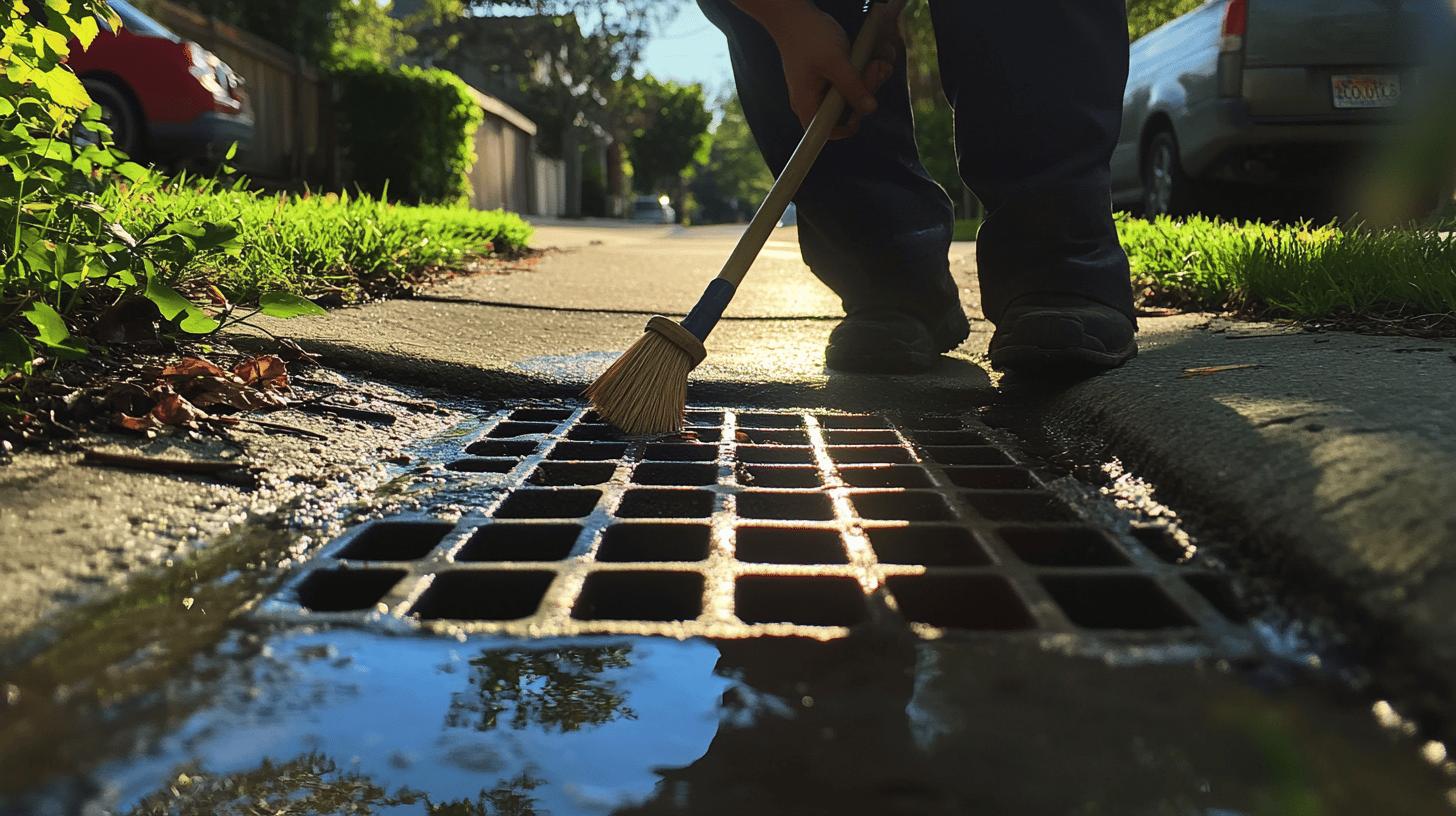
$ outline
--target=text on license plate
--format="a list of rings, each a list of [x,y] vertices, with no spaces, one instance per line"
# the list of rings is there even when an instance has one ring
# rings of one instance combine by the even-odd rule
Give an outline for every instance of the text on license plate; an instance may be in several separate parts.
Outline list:
[[[1332,77],[1334,107],[1338,109],[1369,108],[1385,108],[1397,106],[1401,97],[1401,84],[1399,75],[1389,74],[1363,74],[1359,75],[1336,75]]]

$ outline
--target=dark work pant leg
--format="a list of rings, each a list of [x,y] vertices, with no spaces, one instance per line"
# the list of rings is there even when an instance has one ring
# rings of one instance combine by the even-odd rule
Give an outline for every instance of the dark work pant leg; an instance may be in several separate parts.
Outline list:
[[[816,275],[842,298],[846,312],[866,308],[899,308],[921,316],[947,348],[963,340],[968,329],[948,266],[948,252],[953,230],[954,210],[947,195],[925,170],[919,160],[903,63],[879,94],[880,111],[866,119],[857,136],[829,143],[796,198],[801,248],[805,260]],[[727,36],[738,91],[748,123],[764,156],[776,175],[783,169],[804,132],[790,107],[782,65],[775,43],[762,27],[728,0],[698,0],[704,12]],[[840,19],[853,38],[862,19],[859,2],[820,0],[820,6]]]
[[[1030,293],[1066,293],[1084,296],[1133,315],[1127,258],[1118,241],[1111,214],[1109,161],[1121,126],[1122,96],[1128,72],[1128,41],[1123,0],[931,0],[944,88],[956,111],[957,147],[962,177],[987,207],[988,216],[979,235],[978,258],[984,311],[995,322],[1013,299]]]

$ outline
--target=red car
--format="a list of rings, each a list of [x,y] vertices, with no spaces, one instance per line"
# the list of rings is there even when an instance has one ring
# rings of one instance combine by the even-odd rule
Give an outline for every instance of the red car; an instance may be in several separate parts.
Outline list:
[[[162,163],[214,158],[233,144],[247,142],[253,135],[253,119],[241,78],[216,56],[192,41],[185,41],[123,0],[111,0],[110,4],[124,22],[120,32],[104,31],[84,52],[74,43],[69,63],[103,113],[113,131],[115,144],[129,154]]]

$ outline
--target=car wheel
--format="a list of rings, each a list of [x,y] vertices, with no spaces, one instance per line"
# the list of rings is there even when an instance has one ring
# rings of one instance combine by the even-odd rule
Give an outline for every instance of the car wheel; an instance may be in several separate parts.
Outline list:
[[[1183,171],[1176,136],[1169,130],[1160,130],[1147,142],[1142,162],[1143,200],[1143,215],[1150,218],[1162,215],[1184,215],[1194,210],[1192,184]]]
[[[115,146],[129,155],[135,154],[141,143],[142,129],[142,119],[127,93],[110,81],[92,78],[82,79],[83,84],[93,100],[101,109],[102,119],[112,130],[112,140]],[[95,141],[94,134],[82,134],[89,141]]]

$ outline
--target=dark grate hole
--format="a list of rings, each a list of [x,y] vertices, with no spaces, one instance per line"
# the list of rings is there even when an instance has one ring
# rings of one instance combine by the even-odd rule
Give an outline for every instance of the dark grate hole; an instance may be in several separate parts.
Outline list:
[[[424,619],[507,621],[525,618],[535,614],[555,574],[547,571],[484,571],[473,570],[439,573],[414,607],[415,614]]]
[[[518,461],[517,459],[488,458],[469,458],[450,462],[445,465],[445,469],[457,472],[482,473],[505,473],[513,470]]]
[[[997,448],[986,446],[966,446],[964,447],[927,447],[924,452],[934,461],[943,465],[1014,465],[1013,460]]]
[[[693,562],[705,560],[710,552],[711,530],[707,525],[683,524],[624,524],[607,527],[596,557],[599,562]]]
[[[623,434],[611,425],[607,424],[593,424],[581,423],[574,427],[567,435],[567,439],[579,441],[617,441],[623,439]]]
[[[510,417],[513,421],[528,422],[545,422],[558,423],[569,419],[573,412],[568,409],[523,408],[512,411]]]
[[[478,529],[455,556],[457,562],[558,561],[568,558],[583,528],[573,524],[528,524],[494,523]]]
[[[839,475],[844,482],[852,487],[869,488],[878,488],[897,487],[908,488],[931,487],[932,483],[927,472],[919,466],[907,465],[891,465],[889,466],[845,466],[838,469]]]
[[[912,432],[913,438],[922,445],[929,446],[986,446],[991,443],[981,434],[972,431],[962,430],[917,430]]]
[[[737,617],[746,623],[785,623],[812,626],[853,626],[865,617],[864,594],[858,582],[852,578],[840,577],[743,576],[738,579],[735,592]]]
[[[928,574],[916,576],[893,576],[887,579],[888,587],[904,617],[909,620],[944,628],[971,630],[1022,630],[1032,628],[1035,620],[1010,583],[1003,577],[992,575],[942,575]]]
[[[1000,528],[999,533],[1001,538],[1022,561],[1037,566],[1060,567],[1124,566],[1128,561],[1111,539],[1095,528],[1087,527],[1027,527],[1023,528]]]
[[[469,445],[466,449],[466,453],[474,456],[491,457],[523,457],[532,453],[537,448],[537,443],[528,441],[507,441],[485,440]]]
[[[496,518],[580,518],[590,515],[602,495],[601,491],[592,489],[536,489],[529,488],[518,490],[510,495],[494,513]]]
[[[885,429],[892,426],[883,418],[878,416],[861,414],[862,415],[816,415],[816,418],[821,426],[827,429]]]
[[[650,462],[638,465],[633,474],[632,481],[639,484],[675,486],[699,486],[716,484],[718,474],[718,465],[709,463],[684,463]]]
[[[1221,614],[1231,622],[1242,625],[1249,621],[1249,616],[1239,595],[1230,579],[1224,576],[1211,574],[1195,574],[1186,576],[1185,580]]]
[[[372,524],[357,535],[336,557],[345,559],[373,561],[396,561],[417,560],[426,557],[455,526],[449,523],[440,522],[385,521]]]
[[[313,571],[302,583],[297,590],[298,601],[305,608],[319,612],[359,611],[373,608],[407,573],[402,570],[358,569],[329,569]]]
[[[736,448],[738,460],[745,463],[766,464],[794,464],[813,465],[815,461],[813,449],[809,447],[798,447],[763,445],[740,445]]]
[[[696,426],[717,427],[723,424],[724,416],[721,411],[690,410],[685,412],[685,420],[687,425],[692,426]]]
[[[739,482],[746,486],[770,488],[813,488],[822,486],[821,474],[817,468],[802,466],[741,465],[738,471]]]
[[[630,518],[706,518],[712,515],[715,494],[706,490],[676,490],[632,489],[626,492],[616,512],[617,517]]]
[[[611,481],[616,469],[615,464],[604,462],[596,463],[555,462],[548,461],[540,464],[528,479],[531,484],[543,486],[586,486],[603,484]]]
[[[834,518],[833,506],[828,496],[821,493],[800,493],[757,491],[746,491],[737,496],[738,515],[744,518],[798,520],[829,520]]]
[[[697,618],[701,609],[704,580],[701,574],[694,572],[613,572],[594,572],[586,580],[573,614],[578,619],[597,620],[687,621]]]
[[[555,460],[601,461],[621,459],[626,453],[627,445],[622,443],[613,443],[573,442],[568,441],[559,443],[553,448],[547,458]]]
[[[874,446],[832,446],[827,447],[831,460],[840,464],[906,464],[912,461],[909,451],[905,447],[892,445]]]
[[[854,493],[851,499],[859,516],[866,519],[914,521],[945,521],[955,519],[955,514],[939,493],[926,491],[899,491],[883,493]]]
[[[910,429],[912,434],[918,434],[927,431],[947,431],[960,430],[964,424],[961,419],[954,417],[932,416],[922,416],[909,419],[905,424]]]
[[[962,498],[988,520],[1039,523],[1074,521],[1078,518],[1067,505],[1051,493],[1040,491],[973,491],[961,493]]]
[[[694,427],[688,429],[682,434],[682,438],[686,441],[696,441],[702,443],[711,444],[715,445],[721,441],[722,437],[722,431],[715,428],[700,428]]]
[[[948,467],[943,470],[952,483],[963,488],[986,490],[1013,490],[1034,489],[1039,486],[1027,470],[1015,467],[995,466],[972,466],[968,467]]]
[[[1188,627],[1194,623],[1151,579],[1140,576],[1089,576],[1045,576],[1040,580],[1048,592],[1073,623],[1080,627],[1092,629],[1142,630]]]
[[[897,445],[901,443],[901,438],[892,430],[827,430],[824,435],[828,444],[847,445]]]
[[[990,565],[991,559],[969,530],[960,527],[933,525],[915,525],[906,527],[867,529],[866,533],[879,561],[886,564],[933,566],[973,566]]]
[[[1191,562],[1196,555],[1198,549],[1179,540],[1172,528],[1161,524],[1133,525],[1131,532],[1133,536],[1157,557],[1168,563],[1179,565]]]
[[[806,431],[800,430],[762,429],[745,429],[740,431],[740,441],[746,443],[789,445],[796,445],[801,446],[809,444],[809,438]]]
[[[551,433],[556,427],[556,423],[504,421],[495,426],[487,435],[493,438],[504,438]]]
[[[645,452],[642,458],[646,460],[663,461],[689,461],[710,462],[717,458],[718,448],[714,445],[687,443],[655,443],[646,445]]]
[[[741,413],[737,415],[739,428],[799,428],[803,424],[799,415],[789,414]]]
[[[844,546],[837,531],[830,530],[763,527],[739,527],[736,532],[736,558],[741,562],[783,564],[842,564],[849,563]]]

